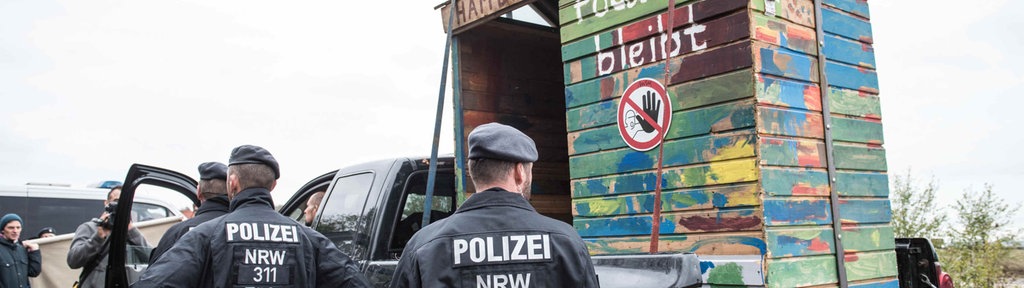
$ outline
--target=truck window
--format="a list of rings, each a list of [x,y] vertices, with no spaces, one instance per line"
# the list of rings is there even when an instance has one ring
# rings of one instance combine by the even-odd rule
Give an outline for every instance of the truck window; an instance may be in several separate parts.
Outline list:
[[[363,173],[338,178],[332,186],[331,190],[322,209],[320,220],[315,229],[327,237],[343,252],[356,261],[364,260],[369,243],[369,222],[373,220],[369,216],[372,212],[363,210],[374,179],[374,173]]]
[[[403,192],[402,208],[401,213],[397,220],[390,244],[389,252],[398,255],[413,234],[421,228],[425,200],[427,177],[426,171],[420,171],[411,175]],[[434,194],[431,206],[431,223],[450,216],[455,211],[454,174],[450,171],[439,171],[436,181]]]

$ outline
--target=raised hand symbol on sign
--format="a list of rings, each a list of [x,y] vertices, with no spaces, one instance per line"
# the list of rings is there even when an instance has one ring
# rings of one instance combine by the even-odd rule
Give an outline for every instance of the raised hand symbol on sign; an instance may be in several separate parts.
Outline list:
[[[654,123],[659,124],[658,119],[661,109],[661,102],[657,95],[652,91],[648,91],[642,98],[642,108],[644,113],[651,118]],[[650,122],[646,121],[639,115],[635,115],[635,120],[640,124],[643,131],[647,133],[651,133],[655,130],[654,126]]]

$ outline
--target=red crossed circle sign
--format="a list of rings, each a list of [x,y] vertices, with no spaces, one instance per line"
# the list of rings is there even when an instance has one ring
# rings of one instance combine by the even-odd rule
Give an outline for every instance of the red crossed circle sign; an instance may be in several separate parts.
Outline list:
[[[639,151],[648,151],[660,144],[664,138],[670,126],[672,109],[668,93],[665,88],[659,81],[649,78],[642,78],[635,81],[628,86],[620,99],[617,114],[619,134],[629,147]]]

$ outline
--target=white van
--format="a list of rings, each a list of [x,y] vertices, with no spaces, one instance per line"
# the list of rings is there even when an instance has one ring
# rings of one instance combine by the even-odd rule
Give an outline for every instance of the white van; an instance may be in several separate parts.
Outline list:
[[[103,211],[103,203],[110,189],[96,188],[76,188],[51,185],[42,185],[30,184],[21,186],[0,186],[0,215],[11,213],[17,214],[24,220],[22,234],[23,239],[34,238],[43,227],[53,227],[58,234],[74,233],[78,226],[84,222],[100,216]],[[165,201],[143,195],[136,195],[132,210],[136,221],[142,221],[182,215],[178,208]]]

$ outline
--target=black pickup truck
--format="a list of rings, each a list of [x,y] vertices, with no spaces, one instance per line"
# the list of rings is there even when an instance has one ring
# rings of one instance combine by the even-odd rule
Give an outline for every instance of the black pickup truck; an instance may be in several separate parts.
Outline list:
[[[348,167],[321,175],[302,186],[279,210],[284,215],[304,224],[306,201],[316,191],[327,191],[313,222],[312,227],[333,241],[341,251],[360,263],[362,271],[375,287],[387,287],[406,243],[419,228],[423,213],[429,162],[429,158],[397,158],[366,163]],[[700,263],[694,254],[662,254],[650,255],[595,256],[593,260],[602,287],[697,287],[701,285]],[[127,234],[128,210],[131,206],[134,193],[139,185],[153,185],[179,192],[198,204],[195,194],[196,181],[183,174],[156,167],[136,164],[129,168],[115,220],[115,228],[111,235],[111,250],[106,287],[129,287],[128,271],[142,271],[147,263],[137,263],[146,257],[128,257],[124,245]],[[449,216],[456,210],[457,200],[455,193],[452,157],[443,157],[438,160],[438,172],[430,215],[431,223]],[[113,269],[109,267],[129,267],[132,269]]]

